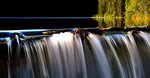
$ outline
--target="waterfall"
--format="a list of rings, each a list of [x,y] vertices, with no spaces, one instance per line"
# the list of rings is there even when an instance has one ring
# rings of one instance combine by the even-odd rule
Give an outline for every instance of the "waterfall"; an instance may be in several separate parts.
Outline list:
[[[18,36],[15,36],[17,40],[18,46],[15,51],[17,52],[14,58],[12,58],[10,53],[12,52],[12,43],[9,38],[8,41],[8,46],[9,50],[8,55],[8,77],[11,78],[150,78],[149,74],[150,72],[149,68],[150,62],[150,34],[147,32],[140,31],[136,33],[127,32],[127,33],[123,32],[111,33],[107,32],[107,33],[101,35],[92,33],[87,31],[87,35],[81,36],[80,34],[68,32],[63,32],[54,34],[38,39],[31,39],[19,40]]]

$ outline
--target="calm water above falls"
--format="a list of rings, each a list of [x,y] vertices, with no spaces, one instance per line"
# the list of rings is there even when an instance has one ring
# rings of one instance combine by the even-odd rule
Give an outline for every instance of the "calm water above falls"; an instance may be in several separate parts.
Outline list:
[[[138,26],[145,26],[150,23],[150,18],[137,18],[133,19],[129,18],[105,18],[107,17],[101,18],[96,18],[92,17],[94,18],[88,17],[75,17],[73,18],[69,17],[67,18],[66,16],[66,19],[64,18],[59,19],[60,17],[53,19],[49,19],[45,17],[47,19],[44,19],[44,17],[40,19],[40,16],[39,19],[33,19],[27,20],[28,16],[26,19],[20,19],[22,20],[15,18],[17,19],[8,19],[4,20],[0,18],[0,22],[1,30],[13,30],[30,29],[52,29],[69,28],[76,28],[81,27],[79,28],[95,27],[118,27],[125,26],[129,27]]]
[[[32,19],[28,20],[26,17],[23,17],[27,19],[16,19],[18,18],[8,19],[4,20],[0,18],[0,22],[1,30],[14,30],[31,29],[53,29],[70,28],[76,28],[80,27],[80,28],[97,27],[120,27],[125,26],[129,27],[138,26],[145,26],[150,23],[150,18],[140,18],[136,19],[138,18],[133,19],[129,18],[108,18],[104,17],[100,18],[92,17],[94,18],[90,17],[75,17],[73,18],[69,17],[67,18],[66,16],[66,19],[64,18],[59,19],[60,17],[53,19],[48,19],[48,17],[45,17],[47,19],[41,18],[41,20],[39,16],[39,19]]]
[[[101,35],[90,33],[85,37],[81,37],[77,34],[73,34],[69,32],[62,33],[58,34],[54,34],[48,37],[45,37],[41,39],[36,39],[26,40],[22,42],[22,47],[17,57],[13,60],[8,60],[8,77],[11,78],[148,78],[150,77],[149,73],[150,73],[149,67],[150,63],[150,36],[148,32],[143,32],[141,31],[137,33],[132,35],[131,32],[126,33],[120,32],[122,33],[115,33],[111,34],[108,32],[105,34]]]

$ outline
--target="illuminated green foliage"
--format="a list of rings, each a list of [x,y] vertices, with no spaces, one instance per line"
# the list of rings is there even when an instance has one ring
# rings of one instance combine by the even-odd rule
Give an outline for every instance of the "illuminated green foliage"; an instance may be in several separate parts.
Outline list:
[[[149,11],[148,10],[150,9],[149,5],[150,6],[149,2],[150,2],[149,0],[128,0],[124,3],[126,4],[125,9],[125,17],[145,17],[149,16]]]
[[[123,12],[122,11],[122,0],[99,0],[99,3],[98,8],[99,8],[98,12],[98,16],[101,17],[121,17]]]
[[[98,22],[98,26],[107,27],[112,26],[110,27],[123,26],[128,26],[126,27],[133,26],[146,26],[144,25],[150,24],[150,0],[99,0],[98,10],[98,14],[94,16],[97,17],[103,17],[105,18],[100,18],[96,19]],[[121,17],[123,18],[120,18]]]
[[[150,0],[99,0],[98,11],[98,16],[101,17],[149,17],[150,15]]]

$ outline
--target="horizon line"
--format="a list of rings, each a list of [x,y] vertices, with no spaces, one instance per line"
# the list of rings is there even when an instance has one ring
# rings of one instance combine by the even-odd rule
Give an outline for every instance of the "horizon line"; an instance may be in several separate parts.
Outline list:
[[[0,19],[88,19],[101,18],[105,18],[103,17],[0,17]]]

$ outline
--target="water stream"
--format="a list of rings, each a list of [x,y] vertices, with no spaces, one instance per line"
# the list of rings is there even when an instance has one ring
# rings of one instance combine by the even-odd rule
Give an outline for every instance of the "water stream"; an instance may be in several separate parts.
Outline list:
[[[53,34],[47,37],[44,37],[40,39],[33,39],[23,40],[19,42],[18,36],[16,36],[18,47],[16,48],[16,52],[17,52],[14,58],[12,60],[11,56],[8,56],[8,78],[149,78],[150,76],[149,74],[150,72],[149,68],[150,64],[150,34],[147,32],[140,31],[135,33],[128,32],[124,32],[110,33],[108,32],[102,35],[92,33],[88,32],[86,37],[84,37],[74,33],[68,32]],[[12,46],[10,40],[8,40],[9,51],[8,55],[10,55],[12,49],[11,48]]]

